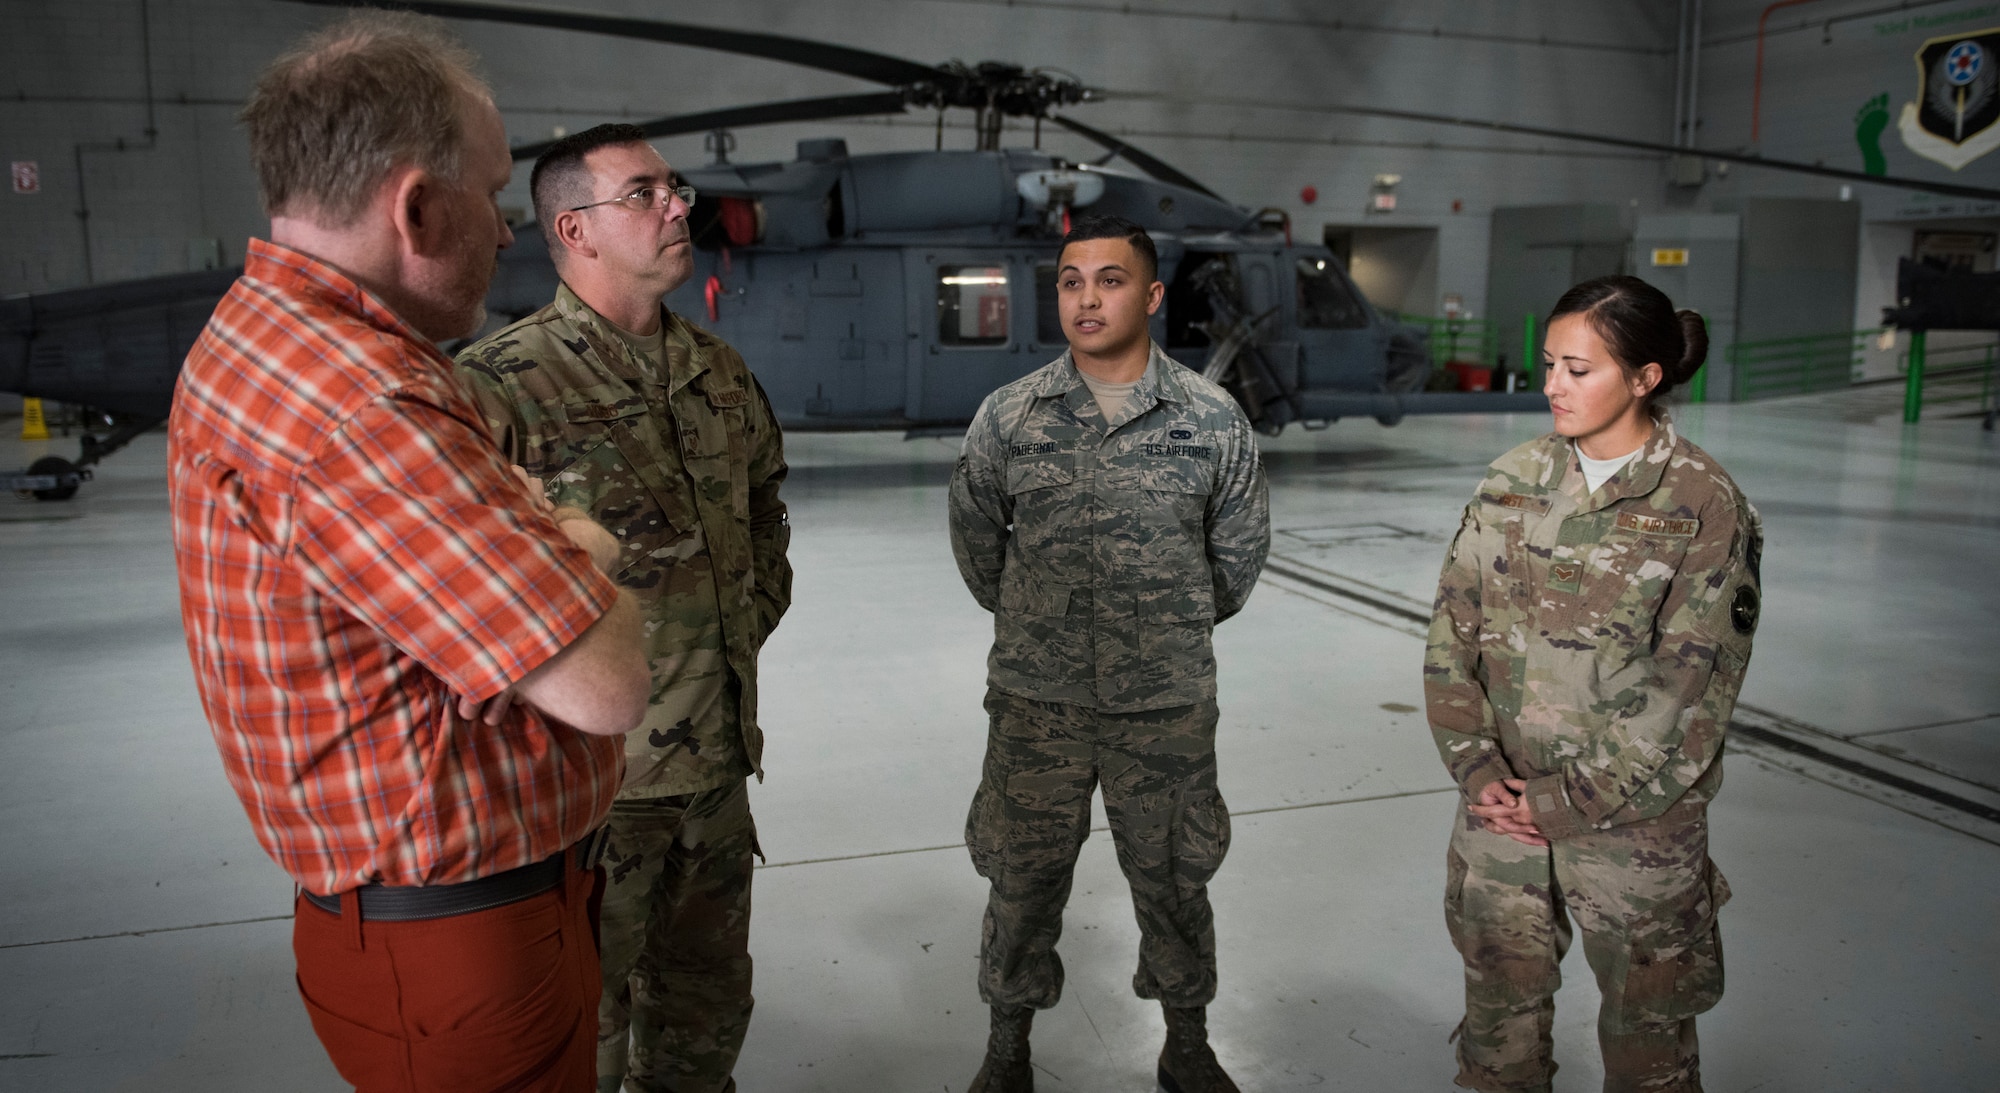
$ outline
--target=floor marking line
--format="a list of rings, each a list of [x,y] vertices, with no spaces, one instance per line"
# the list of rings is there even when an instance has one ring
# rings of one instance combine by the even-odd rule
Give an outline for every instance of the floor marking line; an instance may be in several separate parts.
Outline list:
[[[1319,579],[1292,567],[1267,560],[1264,568],[1280,576],[1366,605],[1384,613],[1428,626],[1431,621],[1430,616],[1372,597],[1366,596]]]
[[[1760,727],[1732,720],[1729,729],[1758,742],[1849,773],[1989,822],[2000,823],[2000,810],[1831,752]]]
[[[1737,753],[1756,762],[1766,770],[1790,774],[1922,821],[1994,846],[2000,846],[2000,839],[1949,823],[1936,814],[1923,811],[1889,797],[1870,791],[1868,787],[1833,777],[1824,771],[1815,771],[1809,761],[1798,766],[1787,765],[1781,758],[1738,746]]]
[[[1456,793],[1460,788],[1456,785],[1450,786],[1316,802],[1274,806],[1230,812],[1232,818],[1306,809],[1392,800],[1447,793]]]
[[[1426,638],[1428,632],[1409,628],[1382,618],[1380,614],[1351,607],[1332,601],[1316,589],[1294,587],[1280,578],[1273,582],[1272,587],[1279,592],[1306,600],[1311,603],[1328,608],[1356,620],[1421,640]]]
[[[1769,730],[1732,719],[1730,729],[1759,742],[1991,822],[2000,822],[2000,810],[1844,756],[1839,755]],[[1267,561],[1265,568],[1281,576],[1366,605],[1382,612],[1428,625],[1429,617],[1409,609],[1364,595],[1298,571],[1292,567]],[[1782,723],[1793,724],[1835,739],[1842,739],[1792,719],[1739,702],[1744,710]],[[1939,771],[1943,776],[1971,784],[1968,779]]]
[[[1313,802],[1269,806],[1260,808],[1229,811],[1231,819],[1280,812],[1391,800],[1457,791],[1458,787],[1450,786]],[[769,869],[860,860],[950,850],[964,849],[963,841],[948,844],[787,861],[762,863],[758,869]],[[1089,833],[1094,835],[1110,831],[1108,826],[1093,826]]]
[[[1772,723],[1766,731],[1794,734],[1793,739],[1809,747],[1815,746],[1812,739],[1797,740],[1801,736],[1823,741],[1822,749],[1850,748],[1880,758],[1887,766],[1877,767],[1893,779],[1899,765],[1964,786],[1978,794],[2000,792],[2000,788],[1920,759],[1891,753],[1865,740],[1879,734],[1841,735],[1804,721],[1739,701],[1735,708]],[[1951,788],[1938,787],[1946,795],[1958,796]],[[1874,766],[1869,760],[1855,760],[1865,765]],[[1911,730],[1881,730],[1887,733]],[[1986,719],[1976,717],[1972,722]]]
[[[1854,734],[1849,739],[1867,738],[1936,728],[1949,727],[1974,723],[1987,720],[2000,719],[2000,713],[1989,713],[1968,717],[1903,727],[1868,731]]]
[[[132,937],[143,937],[154,934],[290,920],[294,917],[291,913],[280,915],[134,930],[115,933],[0,944],[0,950]]]
[[[288,914],[128,931],[106,934],[0,944],[0,950],[130,937],[143,937],[154,934],[290,920],[294,915]],[[1457,791],[1457,786],[1452,786],[1321,801],[1269,806],[1261,808],[1229,811],[1232,818],[1299,810],[1391,800]],[[964,849],[963,841],[949,844],[860,853],[790,861],[761,863],[757,868],[768,869],[871,859],[932,852]],[[1109,827],[1093,826],[1089,832],[1093,835],[1109,832]]]

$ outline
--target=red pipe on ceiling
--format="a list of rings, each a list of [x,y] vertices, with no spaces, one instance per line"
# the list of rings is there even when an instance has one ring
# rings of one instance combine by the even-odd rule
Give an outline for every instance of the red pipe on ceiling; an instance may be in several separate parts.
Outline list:
[[[1760,134],[1761,79],[1763,63],[1766,22],[1771,14],[1782,8],[1813,2],[1815,0],[1779,0],[1766,7],[1760,15],[1758,23],[1755,70],[1753,80],[1752,127],[1751,143],[1754,147],[1759,143]]]

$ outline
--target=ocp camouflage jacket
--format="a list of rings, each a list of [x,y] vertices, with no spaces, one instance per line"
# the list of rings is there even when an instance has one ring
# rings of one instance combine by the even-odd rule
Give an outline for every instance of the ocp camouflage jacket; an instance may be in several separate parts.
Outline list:
[[[756,720],[758,650],[790,604],[789,525],[779,489],[787,471],[780,432],[763,392],[735,349],[664,308],[666,376],[653,375],[653,369],[565,285],[552,304],[464,350],[457,363],[506,455],[543,481],[549,500],[586,511],[618,537],[624,549],[614,581],[635,593],[644,614],[654,684],[651,706],[639,728],[627,735],[626,798],[699,792],[761,771],[762,736]]]
[[[1639,455],[1589,494],[1570,441],[1554,433],[1523,445],[1496,460],[1464,515],[1439,582],[1424,671],[1429,721],[1442,758],[1469,801],[1496,778],[1523,778],[1537,827],[1553,838],[1656,818],[1676,806],[1693,811],[1714,797],[1723,776],[1718,756],[1749,659],[1760,606],[1761,523],[1755,510],[1713,457],[1682,438],[1663,413]]]
[[[979,604],[995,614],[995,640],[989,659],[989,684],[1000,692],[1124,713],[1191,704],[1216,695],[1211,628],[1242,608],[1259,576],[1269,545],[1268,493],[1249,424],[1232,397],[1153,347],[1148,369],[1118,417],[1107,423],[1067,352],[1060,359],[986,397],[968,431],[950,488],[950,530],[958,568]]]

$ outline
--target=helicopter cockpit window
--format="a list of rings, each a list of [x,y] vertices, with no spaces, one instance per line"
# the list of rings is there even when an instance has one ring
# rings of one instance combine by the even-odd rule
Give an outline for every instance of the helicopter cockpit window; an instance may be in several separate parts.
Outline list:
[[[1325,329],[1358,329],[1368,326],[1368,317],[1365,309],[1325,258],[1300,258],[1296,265],[1298,323],[1302,328]]]
[[[957,346],[989,346],[1006,344],[1009,336],[1009,281],[1007,268],[1003,266],[940,266],[939,271],[938,300],[939,344]]]

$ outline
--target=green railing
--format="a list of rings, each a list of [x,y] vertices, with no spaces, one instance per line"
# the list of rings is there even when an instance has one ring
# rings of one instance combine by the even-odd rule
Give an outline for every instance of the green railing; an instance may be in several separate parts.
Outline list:
[[[1992,413],[2000,403],[2000,394],[1995,391],[1995,366],[2000,363],[2000,341],[1940,348],[1929,348],[1927,332],[1912,332],[1910,349],[1899,358],[1898,370],[1905,378],[1904,421],[1916,423],[1926,408],[1982,415]]]
[[[1752,400],[1843,388],[1851,384],[1864,358],[1868,342],[1882,335],[1881,327],[1865,330],[1756,342],[1738,342],[1727,349],[1735,374],[1735,396],[1740,400]]]
[[[1488,368],[1495,368],[1498,355],[1497,332],[1490,320],[1402,314],[1392,314],[1393,321],[1425,329],[1431,359],[1439,366],[1452,361],[1475,363]]]

